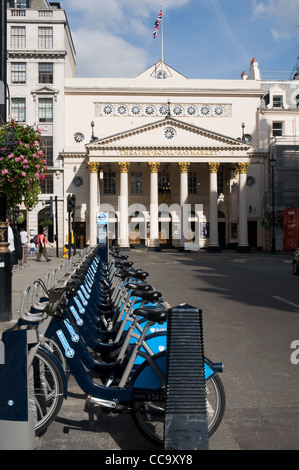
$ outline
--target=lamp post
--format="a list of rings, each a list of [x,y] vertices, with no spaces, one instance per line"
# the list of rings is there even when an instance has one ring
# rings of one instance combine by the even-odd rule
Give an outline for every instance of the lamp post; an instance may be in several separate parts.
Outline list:
[[[12,275],[11,254],[9,249],[8,234],[9,228],[6,221],[6,198],[5,193],[1,192],[0,195],[0,298],[2,299],[0,303],[0,322],[12,320]],[[6,123],[7,107],[6,93],[7,85],[7,4],[6,0],[0,0],[0,124]]]
[[[275,229],[275,203],[274,196],[275,198],[274,178],[274,174],[276,166],[276,159],[272,156],[269,162],[271,170],[271,174],[272,182],[271,184],[272,188],[272,235],[271,248],[271,252],[274,253],[276,252],[276,248]]]
[[[6,0],[0,0],[0,120],[1,124],[6,123],[6,99],[7,77],[7,4]]]

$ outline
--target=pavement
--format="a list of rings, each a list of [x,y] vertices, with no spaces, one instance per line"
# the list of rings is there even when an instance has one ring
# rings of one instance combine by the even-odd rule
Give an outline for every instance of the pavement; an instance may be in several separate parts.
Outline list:
[[[40,262],[36,262],[35,257],[31,258],[29,252],[27,262],[24,266],[18,268],[15,266],[13,271],[12,280],[12,320],[9,322],[0,322],[0,335],[6,329],[12,327],[20,317],[19,313],[20,309],[23,291],[25,286],[29,285],[33,285],[34,281],[38,279],[44,279],[47,273],[51,272],[65,262],[65,258],[56,258],[56,250],[53,248],[47,249],[51,261],[47,263],[43,256],[42,257]]]

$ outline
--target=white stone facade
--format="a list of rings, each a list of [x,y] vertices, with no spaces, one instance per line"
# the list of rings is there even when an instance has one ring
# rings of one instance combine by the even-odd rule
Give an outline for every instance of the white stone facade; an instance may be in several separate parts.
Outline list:
[[[58,221],[60,232],[58,238],[61,246],[64,241],[63,229],[64,191],[63,164],[60,155],[64,148],[64,117],[65,111],[64,88],[65,77],[75,76],[75,50],[64,10],[57,8],[57,4],[50,5],[47,0],[33,0],[28,3],[26,8],[20,7],[18,2],[8,2],[7,19],[7,49],[8,53],[7,76],[10,97],[8,109],[8,117],[12,117],[22,123],[36,126],[41,129],[42,138],[49,137],[51,149],[51,158],[48,162],[48,168],[46,175],[50,180],[50,187],[40,195],[38,204],[32,211],[27,212],[21,207],[26,215],[26,223],[28,234],[37,233],[39,228],[39,220],[43,217],[42,212],[49,197],[57,197]],[[40,103],[43,99],[50,100],[52,117],[47,115],[45,123],[45,114],[41,116]],[[47,73],[41,78],[40,71],[45,69]],[[25,107],[24,111],[18,110],[18,106]],[[51,228],[51,237],[55,232],[55,228]]]
[[[157,79],[158,64],[133,79],[67,79],[65,85],[66,110],[64,163],[65,189],[77,195],[77,212],[76,219],[86,223],[86,242],[92,244],[96,243],[96,212],[99,204],[108,204],[117,221],[111,232],[117,230],[120,246],[127,247],[134,242],[134,224],[126,231],[131,210],[135,211],[135,204],[142,204],[142,210],[135,219],[137,230],[142,225],[155,231],[155,237],[148,233],[142,240],[151,248],[163,242],[162,229],[163,216],[154,204],[182,205],[182,201],[191,205],[189,221],[198,222],[195,236],[199,248],[217,249],[220,245],[234,245],[246,249],[248,245],[248,221],[253,223],[251,230],[254,245],[261,248],[263,244],[261,222],[263,214],[263,195],[265,191],[265,161],[267,157],[260,145],[258,110],[263,93],[259,80],[190,80],[166,66],[166,79]],[[171,212],[168,239],[174,245],[179,247],[181,242],[173,237],[177,214]],[[116,177],[115,189],[110,195],[105,180],[109,171]],[[139,195],[132,186],[137,173],[143,187]],[[169,186],[163,195],[161,184],[163,173],[167,173]],[[90,142],[92,133],[91,122],[94,123],[95,140]],[[77,176],[82,184],[79,188],[74,185]],[[188,175],[192,175],[193,183],[188,182]],[[207,239],[207,227],[211,235]]]

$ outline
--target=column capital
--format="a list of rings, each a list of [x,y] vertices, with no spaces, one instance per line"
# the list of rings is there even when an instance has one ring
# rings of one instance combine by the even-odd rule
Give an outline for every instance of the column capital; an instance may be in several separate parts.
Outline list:
[[[247,168],[248,170],[249,163],[239,162],[238,161],[236,168],[237,171],[241,174],[246,174],[247,172]]]
[[[118,166],[119,166],[120,173],[128,173],[130,165],[130,163],[128,162],[118,162]]]
[[[212,173],[217,173],[218,169],[219,169],[220,163],[215,162],[211,162],[209,163],[208,164],[209,172]]]
[[[190,163],[186,162],[179,162],[178,164],[180,172],[183,173],[188,173],[188,172],[190,168]]]
[[[98,173],[100,167],[100,163],[94,162],[89,162],[87,163],[88,167],[90,173]]]
[[[148,165],[151,173],[158,173],[160,165],[160,163],[158,162],[148,162]]]

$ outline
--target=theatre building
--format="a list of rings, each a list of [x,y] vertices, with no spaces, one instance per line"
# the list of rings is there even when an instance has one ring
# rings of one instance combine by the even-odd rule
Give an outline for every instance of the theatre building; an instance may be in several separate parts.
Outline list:
[[[186,249],[206,248],[211,251],[217,251],[224,247],[234,247],[240,251],[247,251],[252,247],[262,248],[263,244],[262,224],[265,183],[265,167],[269,155],[260,148],[259,117],[258,112],[263,94],[258,77],[258,64],[252,61],[249,78],[237,80],[190,80],[165,64],[158,63],[133,79],[97,79],[65,78],[65,148],[61,156],[64,162],[64,180],[65,194],[76,194],[75,226],[77,246],[97,243],[97,213],[103,211],[109,214],[109,239],[116,238],[122,248],[127,248],[140,244],[154,250],[169,246]]]

